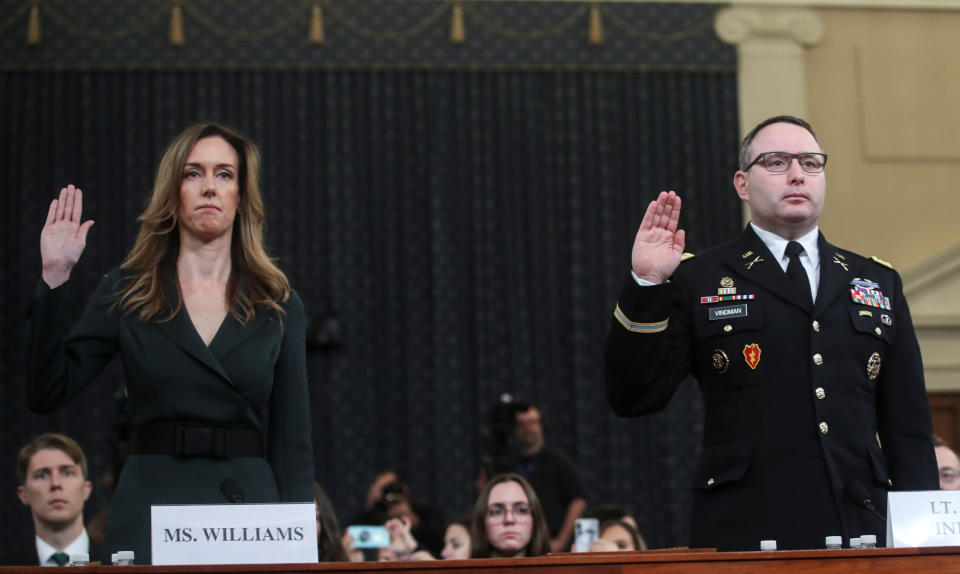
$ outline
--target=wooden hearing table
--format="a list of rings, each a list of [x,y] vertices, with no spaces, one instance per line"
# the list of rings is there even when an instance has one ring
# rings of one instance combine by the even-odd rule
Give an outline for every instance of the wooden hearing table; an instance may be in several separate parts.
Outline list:
[[[640,552],[588,553],[581,554],[561,553],[534,558],[402,562],[380,562],[256,565],[180,566],[90,566],[68,572],[91,574],[178,574],[195,572],[209,574],[248,574],[257,573],[296,574],[300,573],[401,574],[419,573],[436,574],[488,574],[499,573],[522,574],[669,574],[685,573],[724,574],[759,572],[779,574],[796,573],[825,574],[927,574],[960,573],[960,547],[935,547],[858,550],[825,550],[754,552],[718,552],[711,550],[670,549]],[[50,570],[33,567],[0,567],[0,574],[50,574]]]

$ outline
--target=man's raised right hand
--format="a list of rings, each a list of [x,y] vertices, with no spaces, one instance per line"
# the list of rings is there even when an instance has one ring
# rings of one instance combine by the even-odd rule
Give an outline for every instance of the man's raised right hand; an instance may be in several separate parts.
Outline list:
[[[636,236],[632,252],[632,270],[640,278],[655,284],[662,284],[673,274],[680,262],[685,243],[685,231],[677,228],[681,206],[681,198],[673,191],[662,191],[656,200],[651,202],[648,207]]]

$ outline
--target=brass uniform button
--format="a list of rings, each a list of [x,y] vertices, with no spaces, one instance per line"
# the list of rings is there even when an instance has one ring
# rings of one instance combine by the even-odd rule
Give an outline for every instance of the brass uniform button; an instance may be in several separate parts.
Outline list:
[[[825,398],[826,396],[825,390],[821,387],[819,387],[815,389],[815,394],[816,398],[821,400]]]
[[[813,355],[813,360],[814,364],[818,366],[822,365],[823,361],[822,355],[818,353],[817,353]]]
[[[726,333],[730,333],[733,329],[734,328],[730,325],[728,324],[723,326],[723,331]]]
[[[812,324],[813,330],[818,333],[820,332],[820,325],[818,321],[816,320],[814,320]]]
[[[829,431],[829,427],[827,423],[826,422],[822,422],[820,423],[819,424],[819,430],[821,434],[826,435]]]
[[[892,479],[888,479],[887,484],[888,482],[888,486],[892,487],[893,486],[893,482]]]
[[[876,327],[875,330],[876,335],[879,337],[882,335],[882,331],[880,327]]]
[[[714,478],[710,478],[706,481],[706,485],[709,486],[711,486],[716,483]]]

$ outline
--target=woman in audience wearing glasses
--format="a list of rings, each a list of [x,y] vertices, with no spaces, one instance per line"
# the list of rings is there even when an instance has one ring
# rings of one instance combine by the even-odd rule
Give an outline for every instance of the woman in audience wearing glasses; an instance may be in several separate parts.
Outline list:
[[[478,498],[472,520],[472,558],[478,558],[541,556],[550,552],[549,532],[541,505],[531,485],[520,475],[509,473],[496,476],[488,482]]]

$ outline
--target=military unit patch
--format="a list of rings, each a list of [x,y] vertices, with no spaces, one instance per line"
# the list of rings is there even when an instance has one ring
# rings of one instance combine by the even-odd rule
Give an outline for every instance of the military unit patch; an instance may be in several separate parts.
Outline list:
[[[743,355],[746,362],[751,369],[756,369],[761,357],[762,351],[758,344],[754,343],[754,344],[745,345],[743,349]]]
[[[886,310],[891,310],[890,301],[888,297],[883,296],[878,284],[867,279],[854,278],[851,282],[851,287],[850,291],[852,300],[857,303]]]

